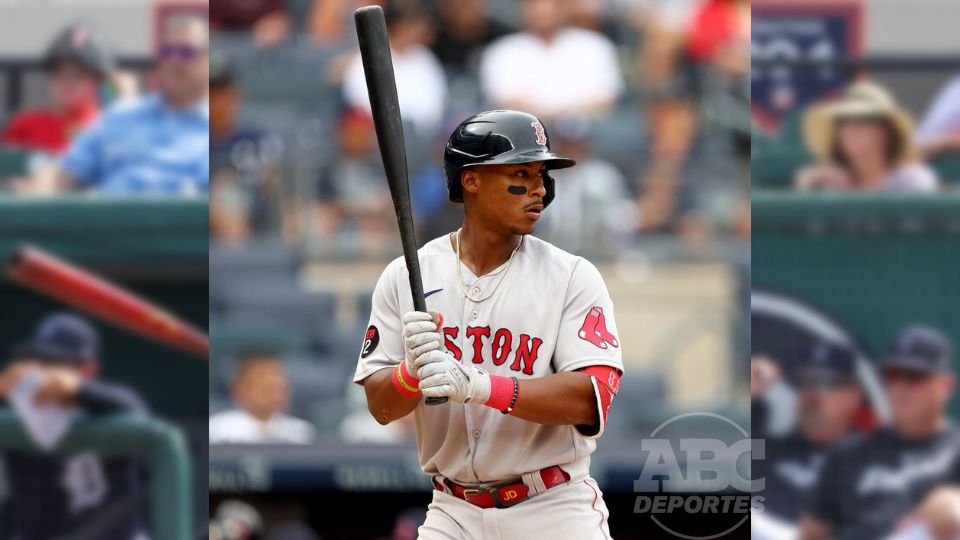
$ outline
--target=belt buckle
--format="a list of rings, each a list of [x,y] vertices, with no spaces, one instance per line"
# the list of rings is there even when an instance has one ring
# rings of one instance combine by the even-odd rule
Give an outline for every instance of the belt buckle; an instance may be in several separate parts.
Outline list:
[[[473,488],[465,488],[463,489],[464,497],[465,497],[473,495],[478,495],[485,492],[484,490]]]

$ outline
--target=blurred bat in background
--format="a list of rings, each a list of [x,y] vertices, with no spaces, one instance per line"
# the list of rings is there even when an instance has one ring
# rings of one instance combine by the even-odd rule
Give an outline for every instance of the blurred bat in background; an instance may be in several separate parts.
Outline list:
[[[147,338],[178,348],[206,360],[209,354],[209,341],[207,335],[184,321],[135,294],[92,273],[33,247],[22,247],[13,254],[7,272],[15,283],[45,295]]]

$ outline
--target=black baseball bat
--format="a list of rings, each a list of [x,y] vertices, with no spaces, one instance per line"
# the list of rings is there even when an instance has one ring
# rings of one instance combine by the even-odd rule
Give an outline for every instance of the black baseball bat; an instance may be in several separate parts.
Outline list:
[[[410,197],[404,138],[394,72],[383,11],[379,6],[365,6],[354,12],[363,67],[380,151],[396,214],[415,310],[423,312],[427,311],[421,277]],[[426,399],[426,404],[431,405],[447,402],[447,397]]]

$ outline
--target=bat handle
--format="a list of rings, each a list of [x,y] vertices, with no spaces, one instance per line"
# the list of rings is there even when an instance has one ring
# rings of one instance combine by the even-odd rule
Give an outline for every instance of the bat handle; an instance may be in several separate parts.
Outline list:
[[[427,405],[437,405],[445,403],[448,401],[448,397],[428,397],[425,401]]]

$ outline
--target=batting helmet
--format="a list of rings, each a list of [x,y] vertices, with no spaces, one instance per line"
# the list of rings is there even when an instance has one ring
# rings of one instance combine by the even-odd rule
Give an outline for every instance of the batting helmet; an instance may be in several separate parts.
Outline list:
[[[551,152],[547,133],[542,123],[534,116],[523,112],[508,110],[495,110],[480,113],[468,118],[458,125],[449,138],[444,153],[444,171],[450,200],[454,202],[464,202],[460,175],[464,168],[475,165],[518,164],[544,161],[546,171],[572,167],[576,161]],[[555,180],[544,171],[543,177],[547,193],[543,200],[544,208],[555,198]]]

